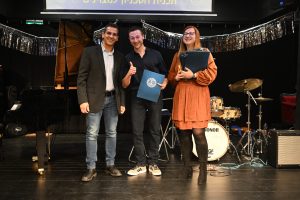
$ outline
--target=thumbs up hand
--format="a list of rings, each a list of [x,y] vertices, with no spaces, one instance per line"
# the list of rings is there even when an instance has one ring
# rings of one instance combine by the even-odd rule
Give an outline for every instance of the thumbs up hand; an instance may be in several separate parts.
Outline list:
[[[130,67],[127,74],[130,76],[134,75],[135,73],[136,75],[136,66],[135,68],[133,64],[130,60]]]

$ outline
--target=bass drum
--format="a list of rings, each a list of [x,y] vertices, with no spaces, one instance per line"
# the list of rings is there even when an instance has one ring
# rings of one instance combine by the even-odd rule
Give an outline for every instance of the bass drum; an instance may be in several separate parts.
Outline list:
[[[208,123],[208,127],[206,128],[205,133],[208,145],[208,161],[212,161],[220,159],[227,152],[229,145],[229,138],[226,129],[221,125],[217,122],[212,120]],[[193,143],[193,151],[194,155],[198,157],[195,144],[194,137],[192,137]]]

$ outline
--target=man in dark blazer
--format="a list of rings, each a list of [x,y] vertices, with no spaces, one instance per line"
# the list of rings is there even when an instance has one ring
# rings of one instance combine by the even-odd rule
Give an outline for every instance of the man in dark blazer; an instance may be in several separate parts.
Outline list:
[[[113,48],[118,39],[119,29],[116,24],[108,24],[102,34],[102,41],[100,46],[94,46],[85,48],[82,54],[78,73],[77,86],[78,100],[81,112],[86,114],[86,123],[87,127],[86,134],[86,158],[87,170],[83,175],[81,180],[85,182],[90,181],[97,175],[96,169],[97,153],[97,139],[100,128],[100,121],[103,113],[104,117],[105,131],[106,168],[105,172],[113,176],[122,176],[121,172],[115,167],[116,143],[116,131],[118,120],[118,114],[123,114],[125,110],[125,95],[121,85],[120,68],[126,66],[126,61],[123,55]]]

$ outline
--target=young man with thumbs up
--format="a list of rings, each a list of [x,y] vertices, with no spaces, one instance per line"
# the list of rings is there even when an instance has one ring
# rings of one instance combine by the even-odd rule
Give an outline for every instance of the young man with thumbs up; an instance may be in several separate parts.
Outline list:
[[[149,172],[153,175],[158,176],[161,176],[161,171],[158,166],[159,151],[158,153],[160,138],[161,111],[162,107],[162,96],[161,94],[157,102],[153,102],[137,97],[138,90],[144,69],[146,69],[167,76],[167,72],[161,53],[155,50],[144,46],[144,35],[143,30],[139,27],[133,27],[129,29],[129,40],[134,49],[125,57],[130,65],[125,71],[122,80],[122,86],[129,89],[130,93],[132,124],[134,151],[137,161],[137,165],[126,173],[129,175],[134,176],[147,172],[147,164]],[[148,156],[147,158],[145,154],[145,148],[143,135],[144,131],[144,124],[146,117],[146,111],[147,113],[148,130],[146,132],[150,135],[149,148],[147,152]],[[163,83],[159,84],[162,91],[167,86],[167,80],[165,77]]]

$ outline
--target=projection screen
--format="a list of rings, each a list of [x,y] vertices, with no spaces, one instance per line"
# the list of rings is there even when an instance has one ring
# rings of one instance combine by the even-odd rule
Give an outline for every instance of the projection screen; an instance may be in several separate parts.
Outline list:
[[[133,11],[154,12],[212,12],[212,0],[45,0],[45,7],[48,11],[52,10],[59,11],[75,11],[73,10],[82,11],[112,11],[133,12]]]

